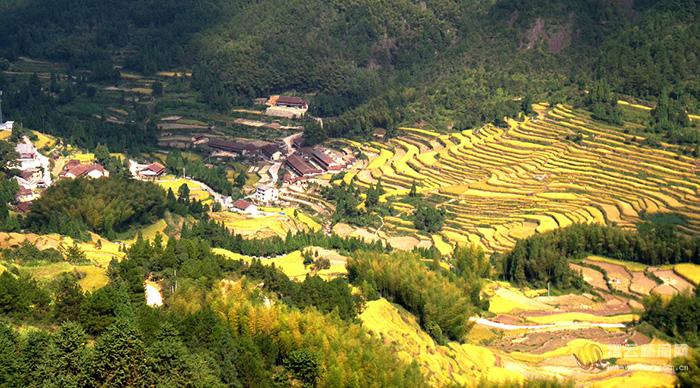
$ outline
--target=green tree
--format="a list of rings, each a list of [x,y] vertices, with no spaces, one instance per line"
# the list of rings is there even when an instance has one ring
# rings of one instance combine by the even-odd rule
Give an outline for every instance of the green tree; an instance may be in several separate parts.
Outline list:
[[[99,163],[104,165],[108,163],[108,162],[111,157],[108,147],[102,144],[99,144],[95,149],[94,154],[95,160]]]
[[[19,358],[17,356],[19,352],[19,342],[16,334],[9,325],[4,322],[0,322],[0,385],[5,386],[21,386],[21,367]]]
[[[54,307],[54,319],[59,322],[70,321],[79,321],[80,317],[81,306],[85,297],[78,283],[72,274],[65,274],[58,279],[56,287]]]
[[[241,169],[241,170],[238,174],[235,179],[235,183],[237,187],[241,188],[246,184],[247,180],[247,176],[245,172],[245,169]]]
[[[413,214],[415,227],[420,230],[429,233],[434,233],[441,230],[445,219],[445,213],[444,209],[437,209],[435,206],[425,203],[417,205]]]
[[[319,144],[323,142],[328,138],[328,134],[322,125],[315,120],[311,119],[308,119],[303,122],[304,128],[304,144],[307,146],[313,146]]]
[[[298,379],[310,386],[314,386],[321,373],[321,365],[319,357],[316,353],[309,349],[300,349],[291,352],[286,358],[284,362],[285,367]]]
[[[178,201],[182,203],[187,203],[187,205],[190,201],[190,191],[188,185],[185,183],[178,188]]]
[[[414,198],[418,197],[417,186],[415,181],[413,181],[408,195],[409,197]]]
[[[163,83],[157,81],[152,84],[152,95],[156,97],[162,97],[164,93],[164,90]]]
[[[73,264],[81,264],[86,262],[87,258],[84,252],[77,243],[74,243],[67,248],[65,252],[65,256],[67,261]]]
[[[57,332],[51,336],[51,340],[43,367],[47,385],[52,386],[73,387],[88,386],[90,366],[90,358],[89,351],[87,347],[87,335],[81,326],[77,323],[64,323]]]
[[[92,367],[92,377],[98,385],[108,387],[136,386],[144,380],[145,374],[145,349],[137,328],[131,320],[124,318],[119,318],[96,340],[94,351],[94,359]]]
[[[167,386],[187,386],[193,382],[203,386],[214,386],[221,385],[207,364],[199,362],[197,358],[191,354],[182,342],[176,329],[168,323],[164,323],[156,335],[156,339],[146,350],[145,367],[148,373],[147,380],[149,384]]]
[[[700,386],[700,355],[697,351],[693,351],[690,356],[674,360],[674,366],[677,370],[676,375],[678,379],[678,386],[682,388],[691,388]]]

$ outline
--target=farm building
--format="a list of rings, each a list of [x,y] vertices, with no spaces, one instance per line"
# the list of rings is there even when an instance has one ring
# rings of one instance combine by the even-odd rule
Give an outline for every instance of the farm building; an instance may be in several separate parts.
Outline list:
[[[287,107],[301,109],[308,109],[308,104],[303,98],[290,96],[277,96],[275,103],[274,101],[274,106],[283,107]]]
[[[265,113],[269,116],[288,118],[292,119],[304,116],[308,109],[308,105],[307,101],[299,97],[274,95],[269,98],[267,103],[268,107]]]
[[[254,141],[242,139],[238,140],[228,140],[211,138],[207,144],[212,150],[242,156],[251,155],[260,151],[262,147],[269,143],[258,141]]]
[[[387,130],[382,128],[378,128],[374,130],[372,134],[373,136],[374,137],[380,140],[386,139],[385,138],[387,134]]]
[[[333,154],[333,151],[319,147],[314,147],[310,153],[312,161],[318,165],[323,169],[327,171],[338,171],[342,170],[345,166],[344,161],[340,158]]]
[[[12,131],[14,127],[14,121],[7,121],[1,124],[0,125],[0,130],[7,131]]]
[[[285,163],[288,168],[298,176],[301,177],[309,176],[322,173],[322,171],[309,163],[296,153],[288,157]]]

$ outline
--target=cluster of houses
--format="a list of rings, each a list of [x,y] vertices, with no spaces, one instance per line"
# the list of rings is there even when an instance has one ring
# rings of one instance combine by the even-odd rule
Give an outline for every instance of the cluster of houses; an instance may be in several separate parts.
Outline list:
[[[15,146],[15,150],[18,156],[12,167],[19,171],[19,175],[14,177],[17,182],[19,189],[16,195],[16,201],[15,210],[19,212],[24,212],[28,211],[33,201],[39,197],[40,191],[50,186],[52,182],[50,172],[50,163],[48,158],[38,152],[32,143],[27,137],[23,137],[23,139]],[[6,122],[3,126],[4,130],[12,130],[12,122]]]
[[[250,158],[257,158],[272,162],[282,162],[290,174],[284,179],[288,183],[298,182],[323,173],[329,172],[333,173],[341,171],[356,162],[353,154],[345,154],[329,148],[320,146],[308,147],[303,147],[303,138],[298,138],[292,143],[293,151],[285,157],[285,150],[278,144],[255,140],[239,139],[230,140],[222,139],[211,139],[206,143],[210,150],[213,157],[235,157],[242,156]]]
[[[15,211],[22,213],[29,211],[33,202],[40,197],[42,191],[52,184],[49,158],[39,153],[33,144],[26,136],[14,147],[18,157],[11,166],[20,172],[14,177],[19,187],[15,200]],[[110,173],[105,167],[98,163],[92,162],[85,163],[71,158],[63,167],[58,175],[58,179],[75,179],[82,178],[97,179],[109,177]],[[144,180],[154,180],[162,176],[166,171],[165,166],[157,162],[146,165],[137,165],[131,170],[135,177]],[[13,129],[13,122],[5,122],[0,125],[0,130],[9,131]]]

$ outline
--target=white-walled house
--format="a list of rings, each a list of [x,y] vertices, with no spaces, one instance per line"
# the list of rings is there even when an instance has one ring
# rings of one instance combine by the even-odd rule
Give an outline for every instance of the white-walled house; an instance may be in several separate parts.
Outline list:
[[[257,201],[264,203],[273,203],[277,201],[279,196],[279,190],[272,186],[266,185],[262,185],[257,187],[255,192],[254,197]]]

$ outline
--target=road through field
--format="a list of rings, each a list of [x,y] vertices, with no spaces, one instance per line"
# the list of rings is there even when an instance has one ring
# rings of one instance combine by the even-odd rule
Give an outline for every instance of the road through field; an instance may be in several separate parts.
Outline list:
[[[550,324],[530,325],[520,325],[506,324],[489,320],[484,318],[476,317],[471,317],[470,321],[476,324],[495,328],[503,330],[520,330],[524,329],[529,330],[554,329],[577,329],[594,327],[607,328],[625,328],[625,324],[621,323],[602,323],[580,322],[575,322],[571,321],[567,322],[559,322]]]

